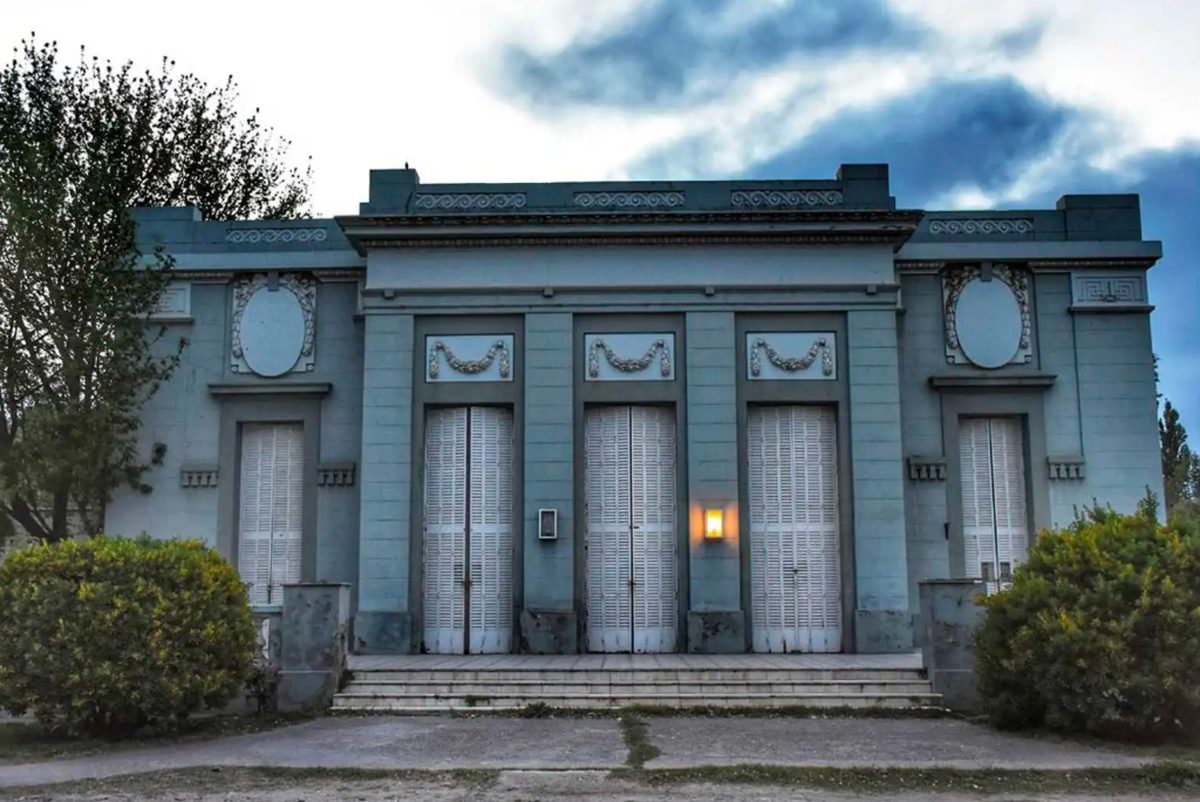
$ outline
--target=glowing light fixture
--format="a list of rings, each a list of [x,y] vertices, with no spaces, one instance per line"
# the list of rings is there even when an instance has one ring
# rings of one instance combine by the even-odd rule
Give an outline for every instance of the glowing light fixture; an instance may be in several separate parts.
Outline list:
[[[723,510],[719,509],[707,509],[705,512],[705,539],[716,540],[722,539],[724,535],[723,526]]]

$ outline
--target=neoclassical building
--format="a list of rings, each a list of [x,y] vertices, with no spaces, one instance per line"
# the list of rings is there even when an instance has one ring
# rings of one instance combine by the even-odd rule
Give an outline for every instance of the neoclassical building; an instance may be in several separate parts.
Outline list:
[[[144,408],[142,445],[166,444],[165,461],[149,475],[152,493],[120,492],[106,510],[110,533],[204,537],[239,566],[256,608],[277,608],[283,583],[338,580],[352,585],[354,649],[362,653],[611,652],[881,652],[910,650],[919,636],[918,581],[963,576],[1003,583],[1042,527],[1064,524],[1093,499],[1129,511],[1148,488],[1161,492],[1146,272],[1160,256],[1160,243],[1143,241],[1136,195],[1066,195],[1054,209],[968,212],[897,208],[885,165],[843,165],[832,180],[498,184],[422,184],[414,170],[375,170],[357,215],[298,221],[204,221],[190,208],[136,209],[141,243],[171,252],[177,272],[153,319],[189,341],[178,370]]]

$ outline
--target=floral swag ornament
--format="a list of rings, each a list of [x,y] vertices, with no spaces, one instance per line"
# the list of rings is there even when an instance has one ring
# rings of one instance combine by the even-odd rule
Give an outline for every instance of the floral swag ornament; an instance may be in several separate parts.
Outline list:
[[[663,377],[670,377],[671,373],[670,353],[665,340],[660,338],[653,341],[646,352],[640,358],[625,358],[618,356],[611,347],[601,339],[594,340],[588,356],[588,375],[592,378],[598,378],[600,373],[600,353],[604,354],[606,360],[614,369],[626,373],[639,372],[649,367],[655,359],[656,354],[660,356],[660,372]]]
[[[774,367],[787,372],[794,372],[807,369],[820,355],[823,375],[832,377],[834,369],[834,355],[825,338],[817,338],[805,353],[797,357],[785,358],[761,336],[754,341],[750,356],[750,371],[752,376],[760,376],[762,369],[760,352],[765,353],[768,360]]]
[[[447,364],[454,370],[462,374],[476,375],[487,370],[499,355],[499,376],[505,379],[509,378],[511,371],[510,352],[504,340],[495,340],[484,356],[476,360],[465,360],[458,357],[443,340],[434,342],[429,359],[428,373],[430,377],[436,379],[440,374],[440,355],[444,355]]]

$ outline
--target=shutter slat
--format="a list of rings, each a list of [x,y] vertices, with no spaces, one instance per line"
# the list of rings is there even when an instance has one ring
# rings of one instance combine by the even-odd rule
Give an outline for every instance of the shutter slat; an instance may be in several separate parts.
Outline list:
[[[471,651],[477,653],[508,653],[511,649],[513,591],[512,584],[513,525],[512,496],[512,461],[513,421],[511,410],[492,407],[471,407],[470,412],[470,552],[471,556],[470,627]]]
[[[430,410],[426,416],[424,486],[424,579],[423,596],[425,649],[431,653],[462,654],[465,648],[465,601],[464,584],[466,573],[467,411],[465,407]]]

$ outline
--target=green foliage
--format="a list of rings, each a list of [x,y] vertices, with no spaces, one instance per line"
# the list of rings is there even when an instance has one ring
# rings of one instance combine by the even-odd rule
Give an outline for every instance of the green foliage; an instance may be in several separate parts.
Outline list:
[[[986,618],[976,636],[978,685],[984,708],[994,723],[1005,728],[1039,727],[1120,737],[1157,738],[1200,734],[1200,525],[1156,524],[1152,500],[1131,517],[1098,507],[1086,511],[1073,525],[1061,531],[1043,532],[1031,549],[1028,562],[1017,569],[1011,589],[986,598]]]
[[[1160,447],[1165,496],[1165,505],[1169,514],[1179,504],[1200,497],[1200,455],[1193,452],[1187,443],[1187,433],[1178,413],[1169,400],[1165,400],[1162,417],[1159,421]]]
[[[286,165],[287,143],[260,125],[256,115],[241,116],[235,83],[212,89],[193,75],[176,73],[171,62],[146,73],[81,55],[76,65],[60,61],[56,45],[24,41],[11,62],[0,66],[0,512],[36,538],[57,539],[101,529],[104,506],[115,488],[124,484],[147,492],[144,474],[162,453],[140,453],[137,438],[140,406],[171,374],[185,341],[167,342],[163,327],[148,328],[147,319],[170,279],[171,259],[161,252],[139,253],[129,207],[195,204],[208,219],[299,216],[308,205],[307,174]]]
[[[256,636],[244,588],[234,568],[201,542],[100,537],[37,545],[12,553],[0,566],[0,705],[16,715],[29,711],[45,726],[60,731],[110,736],[126,734],[146,724],[183,719],[195,711],[222,706],[238,695],[252,668]]]

